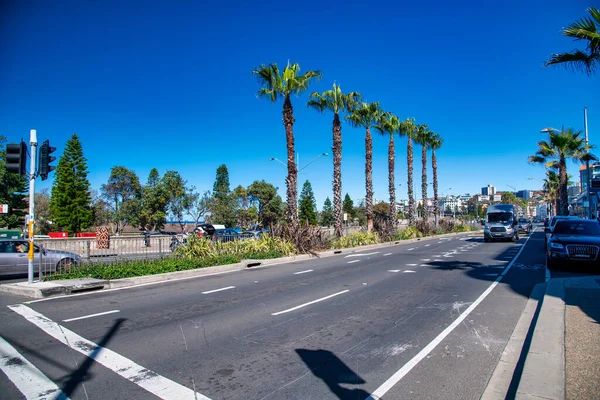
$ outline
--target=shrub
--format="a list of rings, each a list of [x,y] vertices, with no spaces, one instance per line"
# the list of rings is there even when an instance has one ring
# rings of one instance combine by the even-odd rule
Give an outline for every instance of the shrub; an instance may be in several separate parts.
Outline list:
[[[181,246],[176,249],[174,253],[176,258],[190,259],[201,258],[208,258],[227,255],[237,256],[241,259],[253,258],[251,254],[262,254],[271,253],[280,256],[289,256],[297,253],[296,249],[293,244],[286,240],[270,235],[263,235],[259,240],[246,240],[242,241],[238,240],[227,242],[217,241],[213,242],[203,238],[191,237],[186,246]]]
[[[399,236],[399,239],[403,240],[412,239],[420,237],[422,237],[422,233],[415,227],[410,226],[406,228],[405,229],[398,232]]]
[[[375,232],[356,232],[351,234],[343,236],[331,242],[331,248],[337,249],[344,248],[348,248],[365,245],[374,244],[380,243],[379,235]]]
[[[281,238],[293,245],[298,253],[313,253],[316,251],[329,248],[330,240],[331,240],[327,231],[323,231],[321,228],[301,223],[295,232],[287,225],[281,224],[271,227],[271,236]]]

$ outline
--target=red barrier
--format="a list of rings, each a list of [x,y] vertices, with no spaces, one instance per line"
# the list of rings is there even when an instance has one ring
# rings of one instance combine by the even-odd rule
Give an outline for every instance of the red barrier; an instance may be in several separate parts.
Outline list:
[[[96,233],[94,232],[80,232],[76,234],[76,237],[84,238],[87,237],[96,237]]]
[[[48,235],[52,238],[67,238],[68,236],[68,232],[48,232]]]

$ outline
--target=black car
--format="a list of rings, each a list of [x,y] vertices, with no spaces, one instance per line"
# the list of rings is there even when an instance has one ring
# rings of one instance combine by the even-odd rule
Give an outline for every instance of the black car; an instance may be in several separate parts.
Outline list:
[[[215,241],[229,242],[230,241],[239,240],[240,238],[239,234],[235,230],[228,228],[224,229],[216,229],[213,234],[212,236],[212,240]]]
[[[599,267],[598,255],[600,247],[600,224],[597,220],[571,219],[564,219],[558,221],[554,227],[547,242],[547,265],[549,269],[561,267],[575,268],[579,266],[590,265],[588,266]]]

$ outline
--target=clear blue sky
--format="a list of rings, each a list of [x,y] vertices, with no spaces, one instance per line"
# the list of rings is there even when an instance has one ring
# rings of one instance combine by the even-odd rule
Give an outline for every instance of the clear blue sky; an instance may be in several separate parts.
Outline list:
[[[49,1],[7,0],[0,7],[0,133],[13,141],[29,137],[29,129],[37,129],[39,142],[49,138],[59,157],[72,133],[79,134],[88,163],[93,190],[107,181],[112,167],[120,164],[135,171],[145,184],[150,169],[175,170],[200,191],[212,190],[217,166],[227,164],[232,188],[261,178],[275,184],[285,200],[285,167],[268,158],[286,159],[285,135],[281,119],[282,104],[256,99],[257,83],[250,71],[262,63],[298,62],[303,70],[320,69],[324,78],[309,89],[324,92],[336,81],[344,91],[357,91],[403,119],[411,116],[445,138],[438,153],[440,193],[476,193],[489,183],[502,190],[539,188],[541,183],[526,177],[544,178],[544,168],[527,164],[527,156],[533,154],[544,126],[583,128],[583,107],[588,107],[590,142],[600,145],[600,85],[597,78],[559,68],[541,68],[549,54],[583,46],[561,35],[562,27],[585,16],[591,2],[578,0],[381,2],[377,1],[259,2]],[[294,128],[301,167],[322,152],[332,152],[331,114],[321,115],[306,107],[308,93],[292,99],[296,120]],[[342,190],[356,200],[364,196],[364,130],[343,126]],[[319,208],[332,192],[332,156],[320,158],[299,174],[299,191],[305,179],[311,181]],[[387,139],[374,135],[374,189],[376,199],[388,199]],[[396,180],[399,198],[406,199],[406,140],[396,140]],[[420,197],[420,148],[415,147],[415,193]],[[576,164],[569,164],[570,173],[578,177]],[[38,185],[39,189],[51,186],[52,178]]]

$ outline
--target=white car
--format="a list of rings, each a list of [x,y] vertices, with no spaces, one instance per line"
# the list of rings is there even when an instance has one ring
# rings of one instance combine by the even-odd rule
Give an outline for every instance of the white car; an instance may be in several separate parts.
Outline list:
[[[7,276],[26,275],[28,270],[28,252],[29,244],[28,240],[16,239],[0,239],[0,276]],[[79,255],[70,252],[53,250],[46,249],[42,246],[34,244],[34,270],[37,275],[41,264],[43,274],[65,270],[75,267],[82,261]]]

